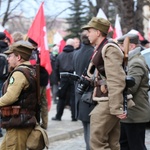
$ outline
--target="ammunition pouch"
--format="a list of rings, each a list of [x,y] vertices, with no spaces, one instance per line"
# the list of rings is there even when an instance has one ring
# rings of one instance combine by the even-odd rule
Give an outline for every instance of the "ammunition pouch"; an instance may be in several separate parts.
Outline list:
[[[9,117],[14,116],[15,117],[19,115],[20,114],[20,110],[22,108],[19,106],[5,106],[7,107],[2,107],[1,109],[1,113],[2,117]]]
[[[10,106],[6,106],[8,107],[2,107],[1,109],[1,113],[2,117],[10,117],[11,115],[12,107]]]

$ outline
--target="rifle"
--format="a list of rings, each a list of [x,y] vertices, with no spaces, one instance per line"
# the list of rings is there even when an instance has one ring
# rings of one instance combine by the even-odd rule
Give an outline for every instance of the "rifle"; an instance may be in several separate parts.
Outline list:
[[[127,94],[128,88],[129,87],[133,87],[135,84],[135,79],[134,78],[127,75],[128,71],[128,59],[129,45],[129,39],[130,41],[129,37],[126,37],[123,43],[124,45],[124,70],[126,74],[126,86],[123,93],[124,97],[124,102],[123,103],[124,107],[124,111],[127,115],[127,99],[128,101],[127,97],[128,93]]]
[[[126,37],[123,43],[124,47],[124,70],[127,76],[128,68],[128,59],[129,45],[129,37]],[[124,100],[123,104],[124,108],[124,111],[127,115],[127,84],[124,90],[124,94],[123,92],[124,96]]]
[[[37,58],[36,65],[36,69],[37,83],[37,101],[36,114],[36,118],[38,123],[40,123],[40,66],[39,53],[37,49],[36,52]]]

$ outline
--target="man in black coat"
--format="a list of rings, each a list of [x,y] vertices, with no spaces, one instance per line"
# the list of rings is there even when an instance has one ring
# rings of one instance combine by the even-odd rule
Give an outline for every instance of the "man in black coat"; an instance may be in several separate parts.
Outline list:
[[[85,68],[87,68],[93,53],[93,48],[90,43],[87,36],[86,37],[86,32],[83,32],[81,36],[82,45],[81,49],[75,52],[74,54],[73,61],[74,71],[75,71],[77,75],[82,76],[82,75],[85,70]],[[75,86],[75,93],[76,111],[76,115],[77,119],[81,120],[83,124],[84,132],[84,137],[86,145],[86,150],[90,150],[89,142],[90,134],[90,118],[89,114],[94,107],[94,105],[90,105],[86,103],[81,101],[81,96],[83,96],[76,91],[77,87],[78,81]]]
[[[74,86],[74,81],[72,79],[62,75],[65,73],[73,73],[73,59],[74,49],[73,44],[74,46],[74,40],[72,39],[68,39],[66,42],[66,46],[64,47],[63,52],[58,55],[56,61],[56,70],[58,81],[60,82],[59,84],[59,88],[58,95],[59,99],[57,105],[57,109],[56,116],[52,118],[52,120],[59,121],[61,121],[61,116],[62,118],[63,112],[68,98],[71,108],[72,117],[72,121],[78,121],[75,118],[75,103]]]

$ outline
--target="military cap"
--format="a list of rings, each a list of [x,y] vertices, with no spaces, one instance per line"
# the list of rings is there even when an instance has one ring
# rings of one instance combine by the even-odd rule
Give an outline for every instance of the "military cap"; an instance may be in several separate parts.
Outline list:
[[[118,44],[123,44],[124,41],[126,37],[129,37],[130,43],[139,44],[139,36],[136,34],[126,34],[122,36],[123,37],[118,38],[117,42],[118,40]]]
[[[0,32],[0,40],[4,40],[6,38],[6,34],[4,32]]]
[[[4,52],[4,53],[8,55],[12,53],[18,52],[24,60],[29,60],[30,57],[32,53],[32,50],[36,49],[31,45],[32,44],[27,41],[25,41],[21,40],[21,41],[16,42],[12,44],[9,48],[10,49]]]
[[[103,18],[101,18],[93,17],[89,22],[88,24],[82,27],[82,29],[86,29],[93,28],[99,30],[104,33],[107,34],[110,26],[110,22],[107,20]]]

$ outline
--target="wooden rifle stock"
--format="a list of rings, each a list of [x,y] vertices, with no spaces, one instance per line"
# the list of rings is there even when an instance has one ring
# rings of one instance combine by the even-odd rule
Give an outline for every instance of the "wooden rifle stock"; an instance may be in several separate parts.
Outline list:
[[[124,69],[127,76],[128,68],[128,59],[129,45],[130,40],[129,37],[126,37],[123,43],[124,47]],[[124,90],[124,110],[127,115],[127,85]]]
[[[39,74],[40,69],[40,65],[38,64],[36,64],[36,68],[37,82],[37,99],[39,105],[40,103],[40,72]]]
[[[37,83],[37,100],[38,104],[37,102],[37,107],[36,110],[37,108],[36,113],[36,118],[38,123],[40,123],[40,67],[39,56],[38,49],[37,52],[37,56],[36,69]]]
[[[127,68],[128,64],[128,59],[129,45],[129,39],[130,41],[129,37],[126,37],[123,44],[124,44],[124,68],[127,75],[127,70],[128,72]]]

